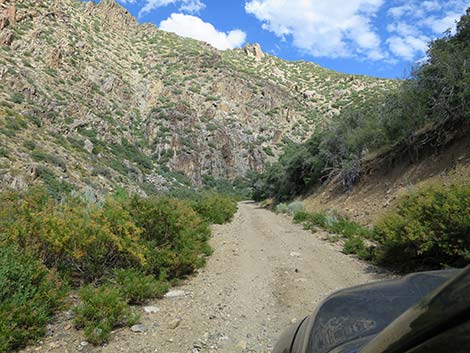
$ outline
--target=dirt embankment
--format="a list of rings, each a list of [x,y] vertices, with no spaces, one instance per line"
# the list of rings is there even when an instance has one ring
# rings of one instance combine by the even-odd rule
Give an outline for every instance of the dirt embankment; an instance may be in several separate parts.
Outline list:
[[[270,352],[278,336],[293,321],[298,320],[311,313],[319,302],[332,292],[342,288],[385,278],[386,273],[378,273],[376,268],[341,253],[336,245],[321,240],[319,236],[291,223],[289,219],[259,208],[256,204],[242,203],[232,223],[215,227],[212,242],[215,252],[209,259],[207,266],[177,289],[176,296],[151,303],[153,313],[145,313],[144,308],[138,308],[142,313],[143,333],[132,332],[129,328],[119,329],[112,335],[110,343],[103,347],[95,347],[85,342],[83,336],[72,327],[71,320],[62,319],[50,327],[52,335],[44,340],[40,346],[27,348],[22,352],[62,353],[71,352],[115,353],[122,352],[142,353],[233,352]]]
[[[338,192],[338,181],[332,181],[304,200],[306,208],[311,211],[321,211],[327,209],[333,209],[339,211],[364,224],[370,224],[395,205],[400,196],[426,184],[447,184],[470,180],[470,139],[468,135],[470,129],[467,125],[458,136],[441,145],[424,135],[413,145],[407,146],[399,145],[394,149],[363,162],[363,174],[358,184],[349,192]]]

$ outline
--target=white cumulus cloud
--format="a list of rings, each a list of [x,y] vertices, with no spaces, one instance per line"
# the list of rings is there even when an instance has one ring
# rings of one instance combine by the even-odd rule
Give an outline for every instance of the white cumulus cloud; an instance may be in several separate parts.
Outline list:
[[[455,29],[455,21],[459,19],[469,5],[468,0],[311,0],[246,0],[245,7],[246,12],[256,17],[261,23],[262,28],[273,33],[283,40],[289,41],[300,50],[317,57],[327,57],[331,58],[350,57],[394,62],[397,58],[407,60],[422,59],[430,41],[439,36],[448,29]]]
[[[402,0],[398,2],[398,6],[394,6],[388,9],[388,14],[392,21],[387,26],[387,30],[391,35],[386,41],[389,51],[397,57],[407,60],[411,60],[424,57],[430,41],[441,35],[448,30],[455,31],[455,24],[469,5],[466,0],[434,0],[430,1],[412,0]]]
[[[407,35],[408,36],[392,36],[386,41],[389,46],[390,51],[396,56],[410,61],[414,59],[418,53],[424,54],[426,51],[428,46],[429,38],[425,36],[420,36],[416,37]]]
[[[385,57],[380,48],[381,40],[372,23],[375,16],[382,5],[384,0],[275,0],[248,0],[245,5],[246,12],[253,15],[262,22],[263,29],[273,32],[277,36],[286,39],[291,36],[294,45],[298,48],[318,57],[348,57],[360,55],[375,59],[381,59]]]
[[[170,5],[176,4],[180,6],[178,11],[193,13],[199,12],[207,6],[200,0],[120,0],[121,2],[126,3],[133,3],[142,2],[143,5],[139,12],[139,17],[154,10],[158,8],[163,7]]]
[[[221,50],[236,48],[242,46],[246,40],[246,33],[238,29],[227,32],[218,31],[211,23],[205,22],[198,17],[179,13],[172,13],[170,17],[160,23],[159,28],[164,31],[173,32],[181,36],[187,37],[199,40],[204,41]]]

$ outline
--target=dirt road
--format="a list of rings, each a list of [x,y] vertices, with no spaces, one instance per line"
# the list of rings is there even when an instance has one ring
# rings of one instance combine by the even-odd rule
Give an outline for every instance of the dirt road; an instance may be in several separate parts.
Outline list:
[[[158,312],[146,313],[140,307],[144,332],[136,333],[127,328],[116,331],[106,347],[94,347],[85,343],[83,337],[70,326],[70,321],[61,322],[53,327],[54,334],[43,342],[41,346],[25,350],[25,352],[101,352],[111,353],[124,352],[147,353],[154,352],[171,353],[204,352],[270,352],[279,334],[293,321],[298,320],[311,313],[317,304],[329,294],[338,289],[384,278],[387,275],[377,273],[374,268],[340,252],[338,247],[323,240],[318,236],[291,223],[289,219],[259,208],[254,203],[242,203],[231,224],[214,227],[212,243],[215,250],[206,267],[175,290],[175,297],[158,300],[150,304]]]

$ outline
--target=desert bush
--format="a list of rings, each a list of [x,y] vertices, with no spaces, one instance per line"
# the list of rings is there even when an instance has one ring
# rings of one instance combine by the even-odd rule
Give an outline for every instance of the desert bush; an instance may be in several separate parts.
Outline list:
[[[324,213],[311,213],[303,211],[299,211],[294,214],[294,223],[303,223],[304,229],[315,230],[319,228],[346,238],[343,251],[347,254],[356,254],[363,259],[370,260],[373,258],[374,249],[365,245],[364,240],[372,238],[372,231],[369,229],[343,216],[334,213],[330,214]]]
[[[338,234],[342,235],[348,238],[356,236],[363,238],[370,238],[372,235],[372,231],[365,227],[343,216],[331,216],[327,221],[327,229],[332,232]]]
[[[287,204],[285,203],[281,203],[277,205],[276,204],[275,211],[276,213],[287,214],[289,213],[289,209]]]
[[[294,213],[293,219],[294,223],[301,223],[305,222],[308,218],[309,217],[309,213],[305,211],[298,211]]]
[[[298,201],[294,201],[296,202],[288,203],[290,204],[282,203],[278,204],[275,209],[276,213],[281,213],[285,214],[294,215],[300,212],[303,212],[304,207],[302,202]]]
[[[147,299],[159,297],[168,289],[167,279],[172,280],[186,275],[205,264],[205,257],[212,252],[208,242],[210,231],[207,221],[194,210],[193,202],[162,197],[152,198],[130,197],[121,190],[113,197],[100,201],[93,195],[75,193],[61,199],[51,198],[47,190],[43,188],[33,188],[24,193],[6,192],[0,194],[0,315],[0,347],[15,347],[39,336],[59,300],[59,288],[52,271],[56,270],[75,287],[90,283],[97,285],[109,282],[100,288],[86,287],[80,290],[82,304],[76,308],[76,327],[85,329],[85,335],[91,343],[105,343],[112,328],[131,323],[133,316],[127,304],[144,303]],[[209,195],[199,200],[208,203],[207,208],[199,208],[199,212],[214,221],[225,221],[236,211],[236,204],[231,198]],[[15,253],[2,253],[12,246],[16,248]],[[29,300],[23,307],[22,299]]]
[[[38,150],[34,150],[31,152],[31,156],[34,160],[39,161],[44,161],[51,164],[55,165],[65,171],[66,169],[66,164],[64,160],[60,157]]]
[[[288,209],[290,214],[294,214],[296,213],[304,210],[304,207],[303,202],[299,201],[295,201],[288,204]]]
[[[23,94],[19,92],[14,92],[13,94],[12,92],[11,98],[12,102],[19,104],[23,103],[23,102],[25,98]]]
[[[47,189],[49,195],[54,198],[58,200],[62,198],[65,195],[73,191],[75,186],[63,180],[61,180],[55,175],[53,171],[46,167],[42,165],[38,165],[36,169],[37,174],[43,181]]]
[[[81,300],[81,304],[74,308],[75,317],[74,318],[74,324],[79,329],[84,329],[85,336],[90,343],[100,344],[108,341],[110,333],[114,328],[133,325],[138,319],[138,317],[127,304],[126,300],[118,288],[110,286],[102,286],[98,288],[89,285],[79,290]]]
[[[7,149],[4,147],[0,147],[0,157],[8,157],[8,153],[9,154]]]
[[[39,189],[28,193],[22,197],[14,194],[4,194],[0,207],[0,236],[3,240],[16,244],[24,252],[36,255],[49,268],[56,268],[75,282],[91,282],[101,278],[115,268],[143,267],[146,263],[145,259],[146,249],[138,242],[141,231],[133,222],[128,212],[117,202],[110,199],[105,202],[103,206],[87,204],[78,198],[70,198],[66,201],[60,203],[49,198],[45,190]]]
[[[121,141],[121,144],[113,144],[109,146],[111,152],[115,155],[117,160],[122,161],[123,159],[127,159],[136,163],[140,167],[145,170],[149,170],[153,168],[153,163],[150,157],[143,153],[140,147],[134,144],[130,143],[127,139],[123,138]],[[95,139],[91,141],[95,144],[99,140]]]
[[[352,236],[344,241],[343,252],[346,254],[354,254],[358,255],[361,259],[368,260],[372,260],[374,257],[374,248],[366,245],[363,239],[357,236]]]
[[[34,150],[36,148],[36,144],[35,142],[30,140],[27,140],[23,142],[23,146],[30,150]]]
[[[232,180],[224,178],[216,178],[211,175],[203,175],[203,181],[205,189],[209,190],[209,192],[214,192],[225,196],[229,196],[234,199],[238,201],[245,200],[250,200],[252,197],[252,191],[250,185],[250,176],[244,177],[238,177]]]
[[[125,297],[128,303],[133,304],[144,304],[148,299],[160,298],[169,288],[168,283],[163,275],[159,280],[152,275],[147,275],[141,271],[130,269],[127,270],[123,269],[119,269],[114,272],[114,281],[124,297]]]
[[[420,269],[436,269],[449,266],[462,267],[470,262],[470,184],[461,184],[446,187],[437,185],[422,188],[403,197],[399,202],[396,210],[389,213],[376,223],[374,235],[377,241],[382,245],[377,257],[381,263],[394,267],[404,271]]]
[[[326,215],[321,213],[308,213],[306,218],[304,221],[304,228],[307,229],[313,230],[317,227],[323,228],[327,228],[328,223],[328,219]]]
[[[147,270],[157,276],[165,272],[170,279],[186,275],[205,264],[204,255],[208,255],[212,252],[208,242],[210,230],[207,224],[193,209],[188,202],[179,200],[164,198],[150,198],[146,199],[134,197],[127,202],[126,207],[136,225],[142,229],[141,240],[147,249]]]
[[[203,193],[198,196],[191,202],[191,206],[202,218],[211,223],[218,224],[226,223],[232,219],[238,208],[236,203],[233,197],[223,195],[223,194],[208,192],[210,193]]]
[[[54,312],[61,304],[66,292],[66,287],[61,284],[54,272],[49,271],[36,258],[21,253],[11,246],[0,246],[0,351],[4,352],[19,348],[37,340],[45,334],[46,324],[51,321]]]
[[[207,222],[193,208],[214,222],[223,222],[233,215],[236,205],[231,199],[212,195],[201,198],[195,206],[195,201],[186,201],[167,198],[115,197],[99,203],[91,203],[78,196],[70,196],[60,201],[50,198],[45,189],[33,189],[24,194],[6,193],[0,195],[0,238],[4,242],[16,244],[24,252],[37,255],[48,268],[56,268],[71,279],[75,284],[99,281],[110,274],[116,269],[134,269],[158,276],[164,273],[171,278],[187,275],[205,263],[205,256],[212,252],[208,242],[210,230]]]

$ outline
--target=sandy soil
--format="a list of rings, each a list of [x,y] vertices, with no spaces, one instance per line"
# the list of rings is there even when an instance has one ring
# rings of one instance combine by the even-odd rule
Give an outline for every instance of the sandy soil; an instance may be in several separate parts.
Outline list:
[[[160,310],[153,313],[145,313],[144,307],[140,307],[145,332],[136,333],[127,328],[117,330],[113,333],[109,344],[99,347],[88,345],[81,333],[73,328],[72,321],[61,316],[50,328],[50,335],[36,347],[29,347],[21,352],[50,352],[54,353],[77,352],[109,353],[122,352],[148,353],[153,352],[171,353],[202,352],[270,352],[279,334],[295,320],[299,320],[310,313],[329,294],[339,289],[385,278],[387,274],[353,257],[342,254],[338,246],[322,240],[319,234],[313,234],[292,223],[290,219],[260,208],[255,203],[241,203],[232,223],[221,226],[214,226],[212,244],[215,250],[206,267],[174,289],[185,292],[179,296],[158,300],[148,304]]]
[[[392,168],[377,168],[365,174],[351,192],[337,194],[333,191],[335,183],[328,183],[304,200],[305,207],[310,211],[320,212],[327,209],[340,211],[351,218],[364,224],[372,224],[385,213],[395,208],[400,197],[423,186],[430,185],[448,185],[454,183],[467,183],[470,178],[470,138],[466,137],[446,148],[442,149],[418,162],[411,163],[405,158]],[[374,165],[374,159],[368,165]]]

